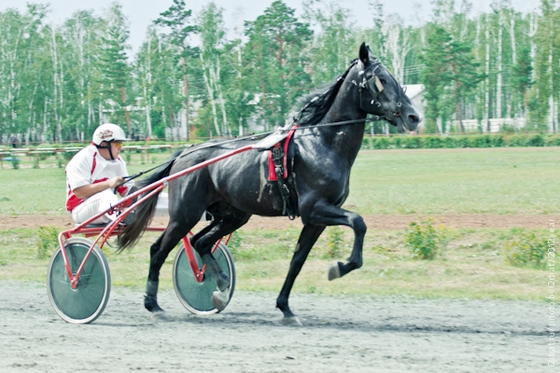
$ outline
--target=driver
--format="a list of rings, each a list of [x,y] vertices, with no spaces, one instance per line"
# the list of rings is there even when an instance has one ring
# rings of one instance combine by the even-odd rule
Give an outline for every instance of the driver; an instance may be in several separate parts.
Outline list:
[[[124,141],[128,140],[123,130],[116,124],[107,123],[99,126],[94,132],[91,144],[80,151],[73,157],[66,167],[67,189],[66,210],[71,213],[72,217],[77,224],[82,223],[94,216],[100,214],[119,202],[119,198],[114,192],[114,188],[123,182],[128,173],[125,162],[120,156]],[[117,192],[120,196],[124,196],[137,190],[132,181],[117,188]],[[91,223],[96,224],[103,224],[115,219],[117,214],[104,214]],[[133,213],[131,213],[122,221],[126,224],[130,224],[133,219]]]

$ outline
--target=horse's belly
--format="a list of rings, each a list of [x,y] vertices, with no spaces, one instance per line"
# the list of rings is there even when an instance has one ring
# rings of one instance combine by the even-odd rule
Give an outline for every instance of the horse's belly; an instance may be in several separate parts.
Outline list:
[[[283,203],[280,195],[278,191],[278,187],[275,182],[268,182],[263,185],[242,187],[236,186],[230,189],[227,197],[230,204],[239,209],[253,214],[265,216],[277,216],[282,215]]]
[[[212,175],[216,191],[227,201],[233,206],[243,211],[249,212],[253,214],[265,216],[275,216],[282,215],[283,208],[283,204],[277,183],[268,181],[268,174],[265,167],[264,158],[267,153],[261,153],[261,157],[245,159],[244,163],[242,157],[237,162],[229,165],[225,164],[221,165],[220,169]]]

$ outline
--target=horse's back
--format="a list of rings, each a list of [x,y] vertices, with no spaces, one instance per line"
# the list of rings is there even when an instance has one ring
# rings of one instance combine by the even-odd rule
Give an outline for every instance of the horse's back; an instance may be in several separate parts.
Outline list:
[[[170,182],[170,193],[178,192],[186,198],[193,196],[202,197],[200,193],[205,193],[204,199],[209,203],[226,202],[237,209],[259,215],[272,216],[282,215],[282,203],[276,183],[268,180],[268,152],[256,150],[251,150],[223,159],[178,179],[181,181],[174,186]],[[172,168],[171,173],[178,172],[214,158],[241,147],[255,143],[244,140],[242,141],[221,145],[204,143],[200,148],[195,147],[185,150]]]

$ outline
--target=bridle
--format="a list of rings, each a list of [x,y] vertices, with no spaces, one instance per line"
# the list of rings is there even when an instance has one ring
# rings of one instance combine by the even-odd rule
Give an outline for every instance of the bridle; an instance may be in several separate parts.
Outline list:
[[[378,95],[382,94],[384,90],[384,86],[379,78],[375,73],[381,65],[380,61],[376,61],[370,69],[366,70],[362,70],[357,74],[363,78],[361,82],[357,84],[361,89],[368,89],[373,98],[371,103],[375,102]]]
[[[372,66],[366,70],[365,68],[358,72],[358,76],[362,79],[359,83],[354,80],[350,81],[359,88],[360,98],[360,107],[363,111],[363,100],[362,96],[363,90],[367,89],[372,97],[371,105],[375,105],[379,108],[381,108],[381,102],[377,99],[381,95],[386,97],[384,93],[385,87],[376,73],[377,69],[382,66],[381,62],[376,59]],[[400,112],[395,112],[387,110],[384,115],[372,115],[378,120],[382,120],[393,121],[395,117],[400,117]],[[402,103],[399,99],[396,104],[398,108],[402,107]],[[404,119],[402,122],[406,130],[409,130]]]

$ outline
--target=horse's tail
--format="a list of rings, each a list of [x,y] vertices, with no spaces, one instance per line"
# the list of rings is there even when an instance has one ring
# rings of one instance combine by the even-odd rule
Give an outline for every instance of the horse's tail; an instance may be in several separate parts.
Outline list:
[[[126,226],[118,235],[118,252],[120,252],[127,248],[132,247],[142,236],[154,215],[160,191],[144,201],[136,208],[134,222]],[[150,176],[138,182],[138,186],[140,189],[154,183],[159,180],[169,175],[175,159],[182,153],[182,150],[175,152],[165,165],[158,169]]]

